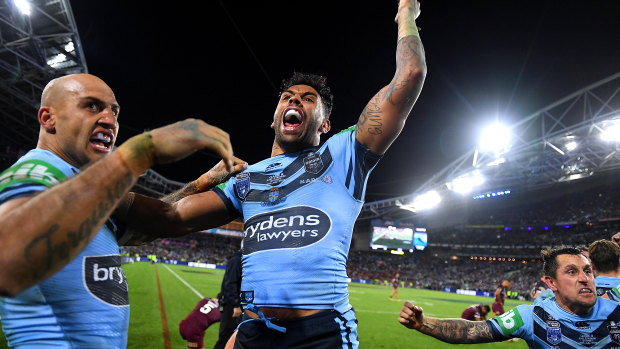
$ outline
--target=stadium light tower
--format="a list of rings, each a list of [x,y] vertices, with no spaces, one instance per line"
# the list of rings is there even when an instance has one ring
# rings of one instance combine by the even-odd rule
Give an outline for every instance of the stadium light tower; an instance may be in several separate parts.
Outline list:
[[[490,125],[484,129],[481,135],[479,146],[481,151],[486,152],[491,152],[498,156],[506,152],[510,149],[511,136],[511,132],[509,128],[497,122]]]
[[[441,202],[441,197],[435,190],[431,190],[415,198],[412,205],[418,211],[430,209],[436,206]]]
[[[601,137],[604,141],[613,142],[620,142],[620,119],[615,119],[613,120],[609,120],[608,124],[602,129]]]
[[[446,183],[446,186],[448,189],[460,194],[466,194],[471,192],[477,187],[484,183],[485,179],[478,170],[476,170],[469,173],[460,176],[456,178],[451,181]]]
[[[31,12],[31,10],[30,3],[26,0],[14,0],[14,3],[19,10],[20,10],[23,15],[30,16]]]

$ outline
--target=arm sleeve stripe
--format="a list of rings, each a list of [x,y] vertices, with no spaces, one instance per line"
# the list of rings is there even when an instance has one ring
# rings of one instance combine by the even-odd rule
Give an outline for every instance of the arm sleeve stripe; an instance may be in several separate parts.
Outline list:
[[[505,337],[500,330],[499,331],[493,323],[496,320],[491,319],[493,320],[486,320],[487,326],[488,326],[494,340],[497,341],[503,341],[505,340],[509,337]]]
[[[225,205],[229,213],[229,218],[234,219],[239,217],[243,217],[243,216],[234,206],[232,202],[219,187],[216,187],[211,190],[213,191],[221,198]]]

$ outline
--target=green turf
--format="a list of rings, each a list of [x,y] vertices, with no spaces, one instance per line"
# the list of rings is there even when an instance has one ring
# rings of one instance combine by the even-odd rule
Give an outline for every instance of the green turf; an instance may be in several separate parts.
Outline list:
[[[222,270],[199,269],[184,266],[143,263],[123,265],[129,284],[131,311],[128,348],[164,348],[164,344],[160,307],[155,268],[159,274],[165,311],[172,348],[187,348],[179,333],[178,326],[180,322],[194,307],[201,298],[178,278],[182,279],[199,293],[207,297],[214,297],[218,294],[223,274]],[[423,307],[427,315],[441,317],[458,317],[467,306],[476,303],[492,304],[492,298],[458,295],[435,291],[399,288],[400,301],[390,301],[388,297],[392,289],[388,286],[349,284],[350,302],[355,308],[359,324],[358,332],[362,348],[446,348],[454,346],[436,340],[404,327],[398,323],[397,318],[404,300],[409,300]],[[505,348],[527,348],[523,339],[516,342],[508,342],[473,345],[468,347]],[[216,341],[219,327],[216,323],[205,332],[205,348],[212,348]],[[505,309],[508,310],[522,302],[507,300]],[[6,348],[6,342],[0,332],[0,348]]]

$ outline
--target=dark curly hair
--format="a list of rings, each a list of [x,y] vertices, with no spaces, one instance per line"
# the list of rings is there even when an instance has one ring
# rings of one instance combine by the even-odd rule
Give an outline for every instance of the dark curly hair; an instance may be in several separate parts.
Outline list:
[[[541,253],[543,261],[543,275],[550,276],[556,279],[557,275],[557,270],[559,266],[557,260],[557,256],[566,254],[569,255],[584,255],[580,249],[573,247],[561,246],[555,249],[550,248],[544,249]]]
[[[280,95],[294,85],[306,85],[315,89],[320,94],[325,112],[325,117],[329,120],[333,104],[333,95],[330,88],[326,83],[327,78],[325,76],[298,72],[294,72],[292,76],[287,79],[283,79],[281,84]]]

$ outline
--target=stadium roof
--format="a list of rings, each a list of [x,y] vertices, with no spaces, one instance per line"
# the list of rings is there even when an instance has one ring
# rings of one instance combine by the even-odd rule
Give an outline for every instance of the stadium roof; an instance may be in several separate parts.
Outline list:
[[[475,196],[503,195],[507,191],[528,191],[543,188],[559,183],[582,179],[620,170],[620,143],[617,138],[620,134],[620,72],[611,76],[578,91],[547,106],[515,123],[510,128],[514,141],[509,149],[502,153],[485,153],[476,148],[466,152],[456,160],[434,175],[410,195],[372,202],[365,204],[360,215],[360,219],[382,218],[387,219],[403,219],[412,218],[412,212],[421,212],[414,202],[417,197],[433,190],[440,197],[452,199],[444,200],[441,205],[454,204],[459,203],[451,189],[456,180],[475,177],[483,179],[464,196],[471,200]],[[605,139],[606,132],[613,132],[616,141]]]

